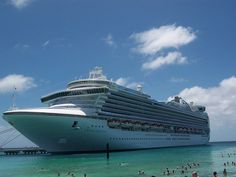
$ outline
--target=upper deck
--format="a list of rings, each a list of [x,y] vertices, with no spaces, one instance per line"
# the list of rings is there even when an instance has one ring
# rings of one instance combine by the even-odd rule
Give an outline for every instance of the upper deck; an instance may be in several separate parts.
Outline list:
[[[81,79],[72,81],[67,85],[67,89],[65,90],[54,92],[42,97],[41,100],[43,102],[48,102],[52,100],[61,98],[69,96],[75,96],[89,94],[95,94],[106,93],[110,90],[116,91],[120,91],[132,94],[141,97],[146,98],[150,98],[150,96],[146,94],[145,94],[140,90],[134,90],[117,84],[111,80],[109,80],[103,75],[101,67],[95,67],[95,69],[90,72],[89,77],[90,78],[85,79]]]
[[[164,107],[167,109],[184,112],[189,114],[196,113],[205,114],[205,107],[191,104],[189,104],[179,97],[175,97],[175,99],[166,103],[167,102],[159,102],[152,98],[148,95],[142,92],[142,88],[141,90],[139,85],[136,90],[125,87],[117,84],[111,80],[108,80],[103,74],[101,67],[94,67],[96,68],[89,73],[89,78],[85,79],[75,80],[67,84],[67,89],[57,92],[52,93],[41,98],[41,101],[45,103],[49,103],[50,106],[57,104],[73,103],[74,104],[78,103],[80,105],[83,103],[89,103],[89,105],[95,104],[96,100],[99,99],[99,95],[102,95],[106,97],[111,94],[114,95],[114,94],[129,99],[133,98],[138,105],[144,103],[148,103],[146,104],[151,105]],[[122,98],[117,98],[120,99]]]

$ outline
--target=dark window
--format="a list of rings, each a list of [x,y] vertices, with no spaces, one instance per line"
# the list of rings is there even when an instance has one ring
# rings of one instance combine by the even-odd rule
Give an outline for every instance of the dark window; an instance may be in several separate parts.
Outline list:
[[[72,125],[73,129],[74,128],[78,126],[78,121],[74,121],[74,123]]]

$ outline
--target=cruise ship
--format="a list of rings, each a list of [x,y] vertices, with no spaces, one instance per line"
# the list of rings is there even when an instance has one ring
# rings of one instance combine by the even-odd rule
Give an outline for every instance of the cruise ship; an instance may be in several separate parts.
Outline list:
[[[209,143],[210,134],[209,123],[209,119],[204,106],[196,105],[192,102],[189,104],[176,95],[172,101],[166,102],[161,102],[157,101],[142,91],[142,86],[138,84],[136,90],[119,85],[111,80],[108,80],[103,74],[101,67],[95,67],[89,74],[89,78],[85,79],[81,79],[70,82],[65,90],[54,92],[41,98],[41,102],[47,105],[45,108],[21,109],[13,109],[3,113],[3,118],[25,136],[30,140],[40,147],[52,153],[77,153],[106,151],[107,146],[112,151],[132,150],[154,148],[180,146],[201,145]]]

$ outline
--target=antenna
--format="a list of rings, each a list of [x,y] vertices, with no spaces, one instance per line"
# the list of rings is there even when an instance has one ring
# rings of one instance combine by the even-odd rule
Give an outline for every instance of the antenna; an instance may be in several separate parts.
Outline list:
[[[14,85],[14,88],[12,98],[12,109],[15,109],[15,105],[16,107],[15,103],[16,91],[16,87]]]

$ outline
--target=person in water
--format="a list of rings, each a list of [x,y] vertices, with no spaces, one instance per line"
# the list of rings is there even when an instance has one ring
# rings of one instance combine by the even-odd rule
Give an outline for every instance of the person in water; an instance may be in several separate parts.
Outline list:
[[[137,173],[140,175],[144,175],[144,171],[142,170]]]
[[[192,177],[199,177],[197,173],[197,172],[194,171],[192,174]]]
[[[211,177],[217,177],[217,172],[215,172],[217,171],[213,172],[213,176]]]
[[[226,176],[227,176],[227,172],[225,168],[223,171],[223,175]]]

